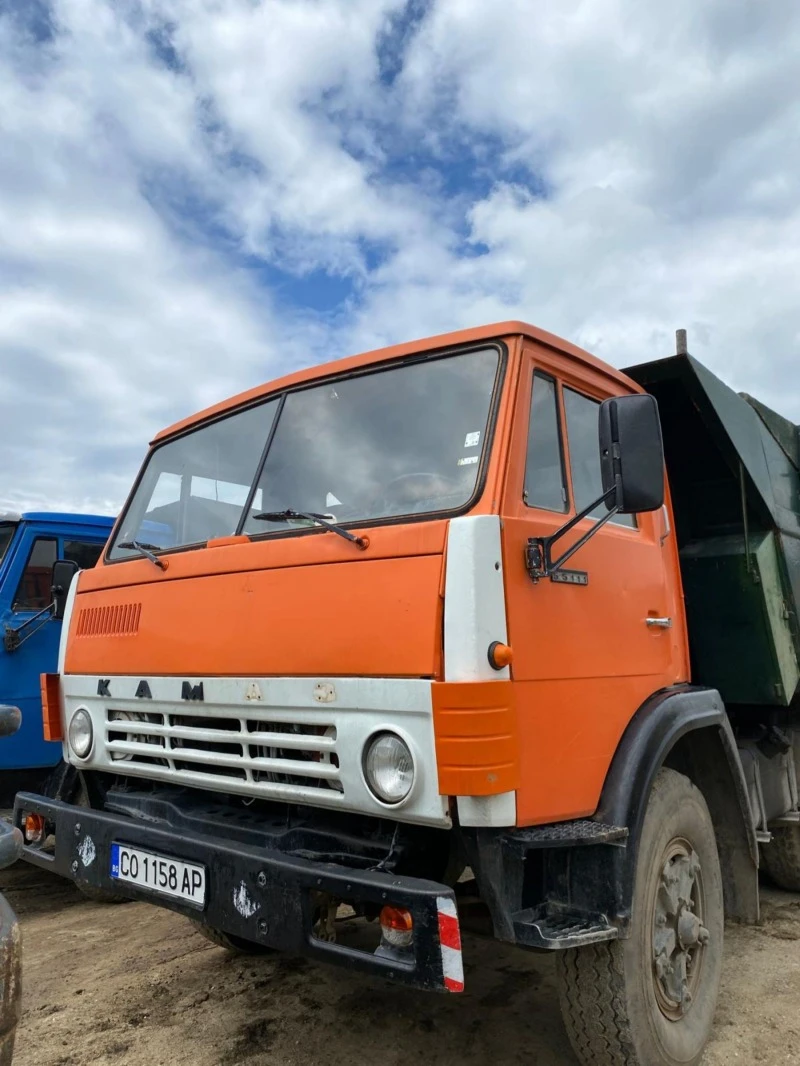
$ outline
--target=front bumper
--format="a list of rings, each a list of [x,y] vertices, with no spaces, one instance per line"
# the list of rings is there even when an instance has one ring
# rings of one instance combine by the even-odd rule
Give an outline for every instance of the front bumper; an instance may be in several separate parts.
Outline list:
[[[26,845],[23,859],[78,883],[156,904],[189,916],[227,934],[282,951],[308,955],[332,963],[370,972],[404,985],[432,991],[459,991],[463,988],[458,923],[454,892],[447,886],[431,881],[313,860],[210,833],[170,825],[71,805],[38,795],[19,793],[15,800],[14,824],[20,827],[25,813],[41,814],[54,829],[55,849],[51,854]],[[345,944],[327,942],[314,935],[314,912],[321,895],[338,900],[368,904],[379,909],[387,904],[408,909],[414,918],[413,946],[405,953],[363,951]],[[112,841],[175,859],[201,864],[207,869],[207,900],[202,912],[193,905],[110,877]]]

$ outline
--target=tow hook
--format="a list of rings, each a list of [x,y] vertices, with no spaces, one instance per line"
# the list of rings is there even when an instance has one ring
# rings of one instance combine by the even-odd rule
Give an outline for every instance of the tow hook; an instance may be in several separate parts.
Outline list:
[[[316,920],[313,927],[313,935],[318,939],[330,943],[336,943],[337,935],[335,924],[336,916],[339,906],[339,902],[328,897],[318,908]]]

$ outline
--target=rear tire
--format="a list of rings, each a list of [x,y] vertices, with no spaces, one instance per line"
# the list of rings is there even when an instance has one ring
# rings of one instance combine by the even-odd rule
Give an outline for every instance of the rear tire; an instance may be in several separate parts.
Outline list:
[[[649,799],[639,846],[629,938],[557,953],[556,963],[562,1014],[572,1047],[583,1066],[697,1066],[711,1032],[721,973],[724,914],[720,868],[712,820],[702,794],[686,776],[665,768],[658,772]]]
[[[275,949],[228,934],[214,928],[210,927],[195,919],[189,919],[197,932],[214,945],[223,948],[233,955],[250,956],[276,954]]]
[[[761,846],[761,852],[764,868],[776,885],[785,890],[793,892],[800,892],[800,825],[779,826],[771,830],[772,838],[770,842]]]

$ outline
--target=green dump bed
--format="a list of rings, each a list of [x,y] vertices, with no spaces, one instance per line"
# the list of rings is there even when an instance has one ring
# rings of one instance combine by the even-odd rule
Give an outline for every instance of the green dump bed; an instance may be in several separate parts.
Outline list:
[[[716,687],[728,704],[788,706],[800,701],[800,429],[747,395],[737,394],[690,355],[680,355],[626,370],[627,374],[655,396],[659,405],[681,563],[694,682]]]

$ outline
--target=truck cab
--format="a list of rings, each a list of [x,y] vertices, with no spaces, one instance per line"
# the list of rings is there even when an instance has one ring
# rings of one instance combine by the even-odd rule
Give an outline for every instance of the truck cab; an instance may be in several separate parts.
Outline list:
[[[19,730],[0,744],[0,767],[4,771],[47,772],[61,760],[61,745],[43,740],[40,674],[56,668],[62,624],[50,614],[52,569],[58,559],[69,559],[82,569],[94,566],[100,556],[113,524],[113,519],[99,516],[55,513],[6,514],[0,514],[0,695],[0,703],[15,706],[22,712],[22,722]]]
[[[800,890],[800,873],[787,858],[798,831],[796,662],[800,647],[788,570],[797,515],[757,506],[744,443],[772,432],[754,407],[724,387],[701,395],[697,367],[686,357],[654,376],[624,374],[565,341],[525,323],[509,322],[406,344],[288,375],[186,419],[157,436],[97,568],[82,572],[56,607],[65,616],[58,671],[43,684],[45,733],[60,740],[79,781],[54,797],[19,794],[14,822],[26,835],[25,858],[95,892],[150,901],[187,915],[213,942],[239,950],[300,952],[417,988],[458,993],[464,986],[461,928],[556,955],[565,1025],[583,1064],[658,1066],[698,1062],[712,1024],[721,969],[724,916],[757,919],[759,846]],[[748,671],[718,672],[744,611],[770,661],[778,593],[786,596],[778,684],[732,688],[727,706],[718,689]],[[786,528],[755,560],[754,521],[778,521]],[[693,638],[684,599],[684,569],[706,628]],[[359,922],[363,941],[337,937],[342,908]],[[736,560],[771,577],[744,589]],[[716,611],[722,548],[734,561]],[[726,499],[724,522],[714,524],[714,484]],[[698,499],[705,502],[709,523],[691,522]],[[681,499],[677,532],[670,489]],[[791,471],[775,459],[781,486]]]

